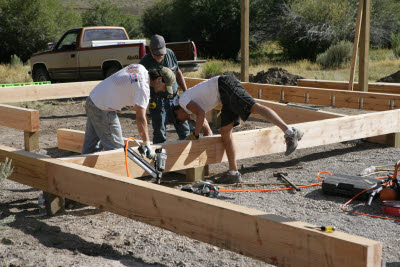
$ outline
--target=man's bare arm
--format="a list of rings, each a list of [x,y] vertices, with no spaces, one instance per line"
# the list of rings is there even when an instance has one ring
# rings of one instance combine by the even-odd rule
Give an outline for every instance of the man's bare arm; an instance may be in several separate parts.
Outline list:
[[[143,108],[137,105],[135,106],[136,114],[136,122],[138,129],[139,134],[143,142],[147,142],[151,141],[149,139],[147,122],[146,115],[146,109]]]
[[[184,93],[187,89],[187,87],[183,74],[179,68],[176,73],[176,79],[179,86],[182,90]]]
[[[198,136],[200,132],[203,128],[205,121],[206,121],[205,116],[205,112],[197,103],[192,100],[192,102],[191,100],[187,106],[187,109],[191,111],[195,116],[196,114],[196,122],[195,135]],[[208,123],[207,124],[208,126]]]

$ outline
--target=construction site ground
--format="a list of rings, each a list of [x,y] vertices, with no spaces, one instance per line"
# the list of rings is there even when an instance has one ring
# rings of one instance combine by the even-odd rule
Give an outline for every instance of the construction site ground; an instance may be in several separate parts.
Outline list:
[[[0,187],[0,220],[14,214],[15,220],[0,227],[0,266],[269,266],[268,264],[241,255],[120,216],[91,207],[78,207],[53,217],[39,216],[37,201],[40,191],[21,184],[6,180]],[[379,241],[383,243],[383,257],[387,266],[400,266],[400,239],[399,222],[351,214],[341,211],[342,205],[350,199],[347,197],[324,195],[320,186],[303,188],[299,193],[293,190],[266,192],[220,193],[219,199],[225,201],[317,225],[330,225],[341,231]],[[281,153],[240,160],[239,164],[245,183],[267,183],[263,185],[255,185],[230,186],[229,189],[261,189],[283,187],[279,185],[268,185],[284,182],[273,176],[273,172],[280,171],[288,172],[290,180],[299,185],[318,183],[317,172],[327,171],[333,174],[357,175],[360,171],[372,165],[376,166],[394,164],[400,159],[400,149],[354,139],[354,141],[298,150],[288,157]],[[63,157],[77,154],[57,149],[56,131],[59,127],[84,131],[86,120],[84,108],[84,99],[76,99],[29,102],[17,105],[38,110],[40,114],[40,149],[33,152],[54,157]],[[4,145],[23,149],[23,131],[0,127],[0,142]],[[126,110],[119,114],[124,137],[138,137],[134,113]],[[381,215],[381,202],[376,198],[369,207],[365,200],[356,200],[350,204],[349,209],[358,212],[377,215]],[[184,184],[184,175],[177,173],[165,174],[166,185],[178,188]],[[248,120],[235,130],[240,131],[268,127],[272,125],[258,120]],[[218,177],[227,169],[227,163],[210,165],[210,179]],[[323,110],[350,115],[359,114],[360,110],[351,110],[332,108],[324,108]],[[174,129],[171,124],[167,129],[168,141],[178,140]],[[151,122],[148,129],[152,135]],[[214,133],[218,133],[218,129],[214,128]]]

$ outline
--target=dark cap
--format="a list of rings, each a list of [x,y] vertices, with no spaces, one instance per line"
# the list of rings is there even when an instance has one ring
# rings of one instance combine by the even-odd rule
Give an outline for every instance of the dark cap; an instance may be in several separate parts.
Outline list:
[[[150,42],[150,46],[152,54],[159,56],[160,55],[164,55],[167,53],[166,48],[165,41],[163,37],[159,35],[153,35],[151,38]]]

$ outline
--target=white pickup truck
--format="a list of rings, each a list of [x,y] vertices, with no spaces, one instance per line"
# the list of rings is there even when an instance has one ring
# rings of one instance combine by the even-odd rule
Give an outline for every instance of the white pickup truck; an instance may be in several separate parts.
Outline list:
[[[146,54],[146,40],[129,40],[129,37],[123,27],[98,26],[96,27],[85,27],[68,30],[55,45],[51,43],[49,45],[50,50],[32,55],[30,60],[32,77],[35,82],[46,81],[78,81],[99,80],[104,79],[126,66],[133,63],[138,63],[142,57]],[[197,51],[193,42],[189,41],[187,42],[167,43],[166,46],[175,52],[178,60],[178,64],[182,72],[196,71],[205,60],[197,60]]]

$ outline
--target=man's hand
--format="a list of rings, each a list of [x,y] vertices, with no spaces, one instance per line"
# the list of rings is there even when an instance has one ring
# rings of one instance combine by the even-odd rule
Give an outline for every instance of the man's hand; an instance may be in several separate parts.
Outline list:
[[[196,136],[194,133],[191,133],[191,134],[187,136],[184,140],[195,140],[199,139],[199,135]]]
[[[145,154],[148,159],[153,159],[155,155],[155,153],[151,146],[149,141],[146,142],[138,148],[139,152]]]

